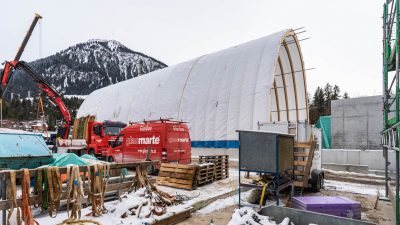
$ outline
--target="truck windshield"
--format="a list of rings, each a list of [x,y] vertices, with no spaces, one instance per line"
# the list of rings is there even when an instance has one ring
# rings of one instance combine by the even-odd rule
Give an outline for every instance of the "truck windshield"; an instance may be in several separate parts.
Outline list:
[[[105,126],[104,133],[107,136],[117,136],[123,128],[119,127],[111,127],[107,126],[106,128]]]

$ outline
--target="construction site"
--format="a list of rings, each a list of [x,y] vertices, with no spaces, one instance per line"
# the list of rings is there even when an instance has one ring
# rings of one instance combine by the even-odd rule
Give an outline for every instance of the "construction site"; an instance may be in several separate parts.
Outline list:
[[[169,66],[145,54],[131,50],[116,41],[93,39],[32,62],[24,56],[32,50],[33,40],[39,40],[39,52],[47,43],[46,32],[42,33],[41,21],[46,20],[46,13],[35,13],[32,21],[21,21],[13,25],[26,24],[27,33],[11,33],[20,45],[11,47],[18,50],[14,58],[5,58],[0,70],[0,225],[54,225],[86,224],[107,225],[166,225],[170,224],[241,225],[400,225],[400,138],[400,0],[385,0],[380,3],[383,7],[375,10],[381,17],[374,18],[382,26],[378,32],[381,60],[373,63],[382,70],[379,76],[380,92],[362,96],[341,94],[338,85],[331,86],[328,80],[319,81],[328,84],[323,88],[318,87],[313,97],[308,82],[314,78],[307,75],[316,68],[305,67],[308,56],[302,49],[303,41],[308,40],[306,27],[280,29],[223,49],[211,39],[198,45],[217,45],[218,51],[204,51],[200,56]],[[104,31],[105,36],[120,32],[130,33],[125,26],[118,31]],[[139,34],[151,42],[153,38],[144,32]],[[180,52],[191,48],[182,44]],[[359,57],[369,52],[353,52]],[[74,23],[74,31],[79,32],[80,28]],[[63,42],[62,37],[50,42]],[[153,27],[154,20],[145,20]],[[0,45],[9,45],[6,40]],[[363,86],[369,85],[366,79]],[[73,19],[66,21],[73,24]]]

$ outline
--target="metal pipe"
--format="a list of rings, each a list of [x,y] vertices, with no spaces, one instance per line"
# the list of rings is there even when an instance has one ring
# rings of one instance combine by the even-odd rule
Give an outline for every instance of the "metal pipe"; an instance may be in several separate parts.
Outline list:
[[[395,7],[396,15],[395,14],[396,20],[396,71],[396,123],[400,122],[399,107],[399,55],[400,54],[399,49],[399,33],[400,29],[398,21],[399,21],[399,0],[396,0],[395,3],[396,3]],[[395,199],[396,211],[395,213],[396,217],[396,224],[399,224],[399,162],[400,156],[399,151],[396,151],[396,195]],[[396,143],[398,148],[400,143]],[[398,141],[400,140],[399,138]]]

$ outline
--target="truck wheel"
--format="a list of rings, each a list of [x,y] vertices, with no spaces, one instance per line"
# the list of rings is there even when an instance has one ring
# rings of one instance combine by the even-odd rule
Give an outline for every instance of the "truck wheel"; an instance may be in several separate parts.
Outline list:
[[[95,152],[94,149],[89,149],[88,152],[89,155],[95,156]]]
[[[310,179],[311,187],[313,192],[319,192],[322,187],[323,189],[324,183],[324,173],[322,171],[318,170],[313,170],[311,173],[311,181]]]
[[[111,163],[114,162],[114,158],[111,156],[109,156],[107,160],[107,161]]]

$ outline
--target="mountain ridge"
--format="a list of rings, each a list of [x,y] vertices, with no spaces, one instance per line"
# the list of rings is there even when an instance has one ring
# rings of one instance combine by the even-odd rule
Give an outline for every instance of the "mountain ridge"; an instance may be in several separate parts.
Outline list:
[[[115,40],[91,39],[85,42],[76,44],[47,57],[30,62],[31,67],[62,94],[71,95],[86,95],[97,89],[129,79],[166,67],[166,64],[154,58],[143,53],[134,51],[119,42]],[[10,92],[22,95],[21,90],[37,92],[37,88],[31,79],[20,71],[16,71],[10,82]]]

